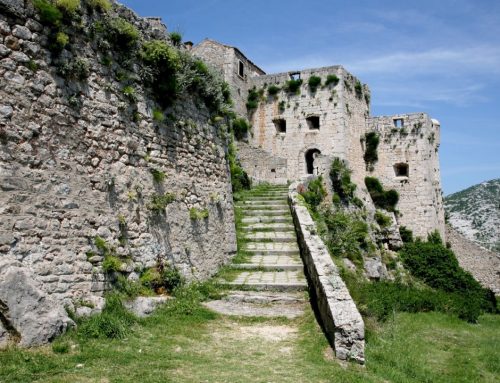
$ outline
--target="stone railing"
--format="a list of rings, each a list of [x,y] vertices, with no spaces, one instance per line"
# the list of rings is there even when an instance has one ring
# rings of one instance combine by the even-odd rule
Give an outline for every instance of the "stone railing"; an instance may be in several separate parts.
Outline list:
[[[305,266],[311,293],[315,295],[317,308],[323,328],[330,342],[335,349],[336,357],[343,360],[351,360],[361,364],[365,363],[364,350],[365,346],[364,335],[364,322],[344,282],[340,277],[338,269],[332,260],[326,246],[317,233],[316,226],[306,207],[300,202],[297,190],[298,182],[290,185],[289,194],[289,199],[301,254]]]

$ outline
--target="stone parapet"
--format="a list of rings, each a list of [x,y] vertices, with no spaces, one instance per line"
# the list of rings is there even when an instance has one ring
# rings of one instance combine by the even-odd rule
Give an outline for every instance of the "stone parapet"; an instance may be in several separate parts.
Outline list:
[[[344,360],[351,360],[361,364],[365,363],[364,350],[365,346],[364,335],[364,322],[344,282],[340,276],[338,269],[332,260],[325,245],[317,233],[317,228],[306,207],[299,202],[297,189],[298,183],[293,183],[289,189],[289,199],[301,254],[305,267],[311,292],[315,295],[317,307],[321,323],[327,337],[334,348],[337,358]]]

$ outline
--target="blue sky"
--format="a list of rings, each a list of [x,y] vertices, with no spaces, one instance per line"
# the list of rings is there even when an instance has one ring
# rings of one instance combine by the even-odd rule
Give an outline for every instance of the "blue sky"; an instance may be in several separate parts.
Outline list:
[[[181,32],[185,39],[196,43],[207,37],[238,47],[253,61],[268,73],[340,64],[369,86],[372,92],[372,115],[381,115],[425,111],[441,122],[441,137],[440,158],[444,193],[449,194],[485,180],[500,177],[500,0],[421,0],[417,1],[337,0],[290,0],[286,1],[266,0],[206,0],[202,1],[184,0],[121,0],[142,16],[161,16],[169,29]]]

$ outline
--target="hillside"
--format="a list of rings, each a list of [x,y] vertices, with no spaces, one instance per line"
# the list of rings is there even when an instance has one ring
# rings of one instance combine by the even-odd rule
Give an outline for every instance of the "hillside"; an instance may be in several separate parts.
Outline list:
[[[445,207],[448,217],[448,221],[450,225],[470,240],[484,247],[500,253],[500,179],[495,179],[478,184],[461,191],[445,197]]]

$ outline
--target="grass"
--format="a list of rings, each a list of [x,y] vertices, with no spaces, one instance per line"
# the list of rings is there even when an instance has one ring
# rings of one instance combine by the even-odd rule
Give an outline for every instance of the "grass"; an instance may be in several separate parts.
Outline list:
[[[398,314],[381,325],[372,325],[369,330],[366,352],[367,364],[366,369],[352,363],[344,367],[328,357],[328,345],[311,312],[293,320],[254,318],[222,317],[202,307],[196,295],[189,292],[180,295],[177,301],[161,308],[152,316],[133,325],[129,334],[124,339],[85,339],[72,331],[57,342],[66,345],[54,352],[50,346],[30,350],[10,349],[0,353],[0,382],[88,382],[92,381],[115,382],[280,382],[288,381],[305,382],[495,382],[500,372],[500,352],[497,346],[500,321],[498,316],[486,315],[481,317],[478,325],[472,325],[440,313]]]

